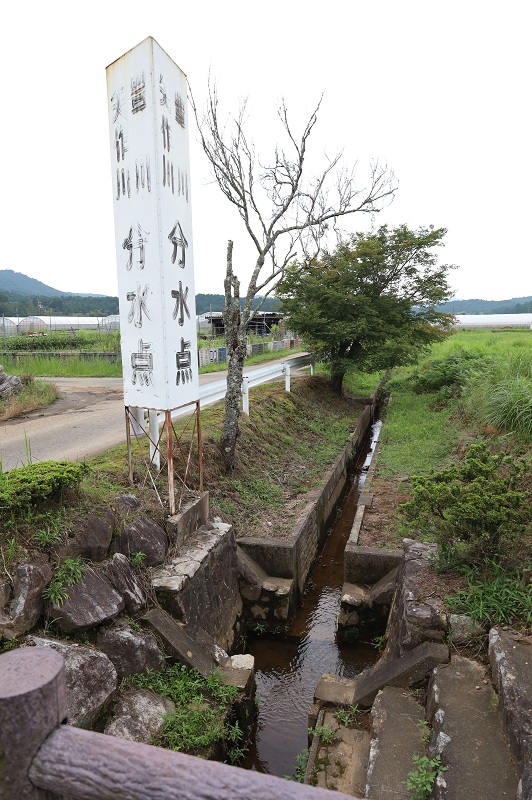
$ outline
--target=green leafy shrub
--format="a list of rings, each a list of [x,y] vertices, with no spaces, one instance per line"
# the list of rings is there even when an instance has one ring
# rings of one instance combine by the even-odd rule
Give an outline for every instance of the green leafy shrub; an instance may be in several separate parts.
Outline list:
[[[0,509],[3,513],[10,512],[17,514],[36,504],[41,504],[51,500],[59,499],[65,489],[77,486],[88,469],[85,465],[71,462],[51,461],[45,461],[35,464],[29,464],[23,467],[12,468],[9,472],[0,474]]]
[[[400,507],[410,529],[434,536],[449,557],[458,555],[464,563],[478,563],[501,553],[504,545],[509,553],[508,545],[524,534],[530,524],[530,504],[527,490],[515,489],[520,485],[526,469],[525,462],[499,453],[492,455],[484,443],[476,443],[471,446],[461,462],[438,472],[433,472],[427,476],[412,476],[413,495],[411,500]]]

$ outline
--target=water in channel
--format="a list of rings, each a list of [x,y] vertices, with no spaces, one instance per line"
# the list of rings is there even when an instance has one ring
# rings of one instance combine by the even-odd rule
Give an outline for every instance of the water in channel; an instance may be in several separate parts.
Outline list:
[[[371,438],[357,466],[353,482],[344,497],[340,516],[334,524],[311,574],[309,589],[286,635],[273,637],[257,637],[249,640],[247,649],[255,658],[258,710],[255,734],[246,757],[240,766],[279,776],[293,775],[296,767],[295,757],[308,746],[308,712],[313,700],[314,691],[323,673],[352,677],[377,659],[376,649],[367,641],[349,645],[339,645],[335,638],[343,581],[343,552],[352,527],[358,500],[380,432],[381,420],[372,426]]]

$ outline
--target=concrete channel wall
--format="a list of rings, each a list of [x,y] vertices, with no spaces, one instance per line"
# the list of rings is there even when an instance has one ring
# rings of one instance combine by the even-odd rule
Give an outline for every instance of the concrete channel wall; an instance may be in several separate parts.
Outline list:
[[[239,539],[238,543],[259,565],[268,575],[283,578],[289,578],[295,581],[298,592],[302,593],[313,562],[317,555],[333,518],[335,508],[345,488],[349,472],[349,463],[357,458],[368,435],[373,421],[379,397],[378,391],[368,401],[361,414],[354,432],[350,436],[348,442],[327,474],[323,483],[320,487],[309,494],[309,501],[298,518],[290,536],[284,539],[275,539],[244,537]]]

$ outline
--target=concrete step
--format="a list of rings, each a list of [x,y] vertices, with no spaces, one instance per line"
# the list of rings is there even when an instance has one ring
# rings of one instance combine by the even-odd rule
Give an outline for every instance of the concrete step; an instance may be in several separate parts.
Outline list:
[[[412,768],[412,756],[426,754],[426,744],[424,740],[424,729],[425,711],[409,692],[397,687],[388,686],[378,693],[371,712],[371,745],[365,793],[364,797],[373,800],[410,800],[410,793],[406,788],[406,776]]]
[[[504,735],[491,684],[482,666],[476,662],[462,657],[453,657],[449,664],[437,667],[433,672],[429,687],[427,717],[433,728],[430,749],[432,755],[440,754],[447,769],[437,777],[431,798],[435,800],[470,800],[475,797],[484,800],[516,800],[518,784],[518,773]]]

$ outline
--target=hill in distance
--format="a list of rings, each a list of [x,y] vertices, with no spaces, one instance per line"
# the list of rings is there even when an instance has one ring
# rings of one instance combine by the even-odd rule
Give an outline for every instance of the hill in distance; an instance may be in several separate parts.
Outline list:
[[[0,291],[7,302],[2,303],[5,307],[2,313],[13,314],[18,307],[21,316],[38,312],[39,304],[55,314],[69,314],[92,315],[118,313],[118,300],[104,295],[94,294],[75,294],[59,290],[49,286],[40,281],[13,270],[0,270]],[[492,301],[478,299],[462,300],[452,300],[438,306],[439,311],[454,314],[532,313],[532,295],[508,300]],[[223,294],[209,294],[197,293],[196,298],[196,308],[197,314],[223,311],[224,298]],[[268,297],[261,309],[267,311],[278,310],[281,302],[274,297]],[[35,309],[25,310],[32,298]],[[260,298],[255,298],[254,307],[258,304]],[[94,298],[96,305],[90,302],[88,298]],[[88,310],[94,305],[95,311]],[[49,302],[42,302],[47,297]],[[60,298],[66,302],[61,304]],[[65,303],[69,306],[66,310]]]
[[[504,314],[527,313],[532,312],[532,296],[525,296],[527,297],[513,298],[508,300],[494,301],[490,301],[478,299],[462,300],[451,300],[438,306],[437,310],[445,313],[456,314]]]
[[[84,293],[78,295],[74,293],[62,291],[49,286],[38,280],[13,270],[5,269],[7,270],[0,270],[0,291],[18,295],[42,297],[77,296],[84,297],[103,297],[106,295],[96,294],[88,294]]]

